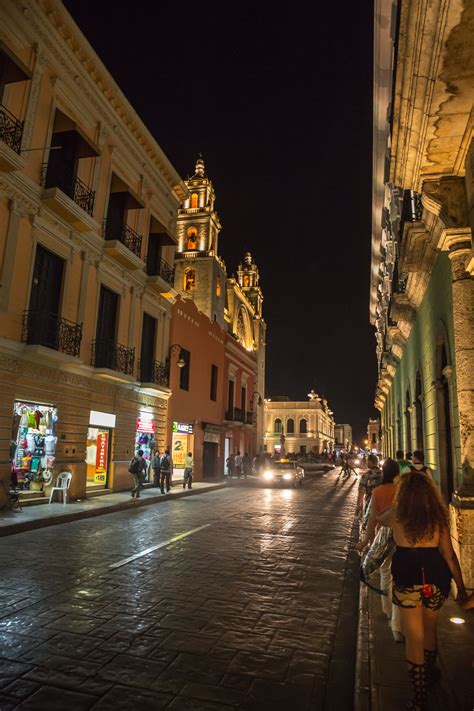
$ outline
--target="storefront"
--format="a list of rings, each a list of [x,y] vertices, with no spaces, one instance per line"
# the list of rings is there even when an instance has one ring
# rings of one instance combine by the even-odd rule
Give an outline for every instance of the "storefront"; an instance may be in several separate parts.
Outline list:
[[[90,413],[87,440],[86,459],[87,471],[86,486],[88,490],[103,489],[107,488],[110,471],[111,452],[113,431],[116,425],[116,416],[113,414],[91,410]]]
[[[52,404],[18,401],[14,402],[12,429],[10,445],[10,457],[12,469],[12,482],[22,490],[42,490],[44,486],[52,482],[57,440],[55,432],[56,424],[58,419],[57,408]]]
[[[151,481],[153,478],[151,470],[151,463],[154,451],[157,447],[155,436],[155,431],[156,425],[153,413],[147,411],[141,410],[136,420],[135,454],[142,449],[144,458],[147,463],[147,481]]]
[[[221,449],[221,441],[222,435],[226,429],[221,425],[203,422],[203,428],[204,432],[203,441],[203,465],[202,469],[203,475],[203,479],[213,479],[220,478],[221,474],[219,468],[219,457],[222,456]]]
[[[185,465],[185,457],[188,452],[194,453],[194,424],[184,423],[174,421],[172,427],[172,450],[173,472],[173,481],[179,480],[183,478]]]

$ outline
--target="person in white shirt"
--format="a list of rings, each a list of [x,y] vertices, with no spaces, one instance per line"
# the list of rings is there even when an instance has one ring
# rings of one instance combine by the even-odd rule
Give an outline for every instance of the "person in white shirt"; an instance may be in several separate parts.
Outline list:
[[[187,486],[190,490],[192,488],[193,472],[194,462],[192,452],[188,452],[185,457],[185,464],[183,484],[183,490]]]
[[[412,470],[421,471],[429,476],[433,479],[433,472],[429,467],[424,464],[424,454],[421,450],[417,450],[413,452],[413,463],[411,467]]]
[[[243,459],[240,453],[240,451],[238,451],[236,457],[235,455],[235,459],[234,470],[237,475],[237,479],[241,477],[242,469],[242,465]]]

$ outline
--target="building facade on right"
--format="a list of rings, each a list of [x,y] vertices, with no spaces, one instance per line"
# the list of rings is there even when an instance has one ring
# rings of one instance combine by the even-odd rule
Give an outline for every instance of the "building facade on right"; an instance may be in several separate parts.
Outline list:
[[[474,142],[473,138],[474,54],[473,42],[474,3],[458,0],[434,3],[423,0],[375,0],[373,154],[372,245],[370,300],[370,319],[376,330],[379,375],[375,403],[381,414],[382,449],[386,456],[393,456],[396,450],[422,449],[445,498],[450,505],[453,539],[459,553],[467,586],[474,587],[474,258],[471,233],[474,223]]]

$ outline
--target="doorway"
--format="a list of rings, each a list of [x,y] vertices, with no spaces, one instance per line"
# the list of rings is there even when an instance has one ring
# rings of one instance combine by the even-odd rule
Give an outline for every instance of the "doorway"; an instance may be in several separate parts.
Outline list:
[[[30,315],[27,342],[33,344],[39,344],[53,349],[57,349],[58,333],[58,320],[60,309],[64,264],[64,260],[38,244],[36,252],[32,284],[29,302],[29,309]]]
[[[439,457],[440,487],[446,501],[450,503],[454,490],[453,432],[452,414],[452,405],[449,378],[451,370],[446,345],[444,338],[440,337],[438,339],[436,356],[437,394],[438,445]]]
[[[203,479],[215,479],[217,475],[217,461],[218,447],[217,443],[209,442],[203,442]]]

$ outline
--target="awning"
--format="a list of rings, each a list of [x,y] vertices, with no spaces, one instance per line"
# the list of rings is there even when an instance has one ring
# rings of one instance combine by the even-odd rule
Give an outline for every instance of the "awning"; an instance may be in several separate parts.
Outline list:
[[[226,429],[224,426],[217,424],[212,423],[202,422],[202,426],[205,431],[205,432],[210,433],[219,434],[223,433]]]
[[[0,40],[0,53],[3,54],[5,61],[5,68],[4,79],[5,83],[13,83],[32,79],[32,73],[26,65],[21,60],[16,57],[14,53],[4,42]]]
[[[125,194],[125,209],[129,210],[134,209],[144,209],[144,203],[139,197],[120,177],[113,173],[112,178],[110,192],[113,193],[118,193]]]
[[[55,114],[53,129],[53,133],[56,137],[56,142],[61,135],[70,135],[74,134],[76,138],[77,152],[77,158],[83,158],[96,157],[100,155],[99,151],[91,140],[75,121],[58,109]]]
[[[160,242],[163,246],[176,245],[177,240],[170,235],[165,227],[158,218],[151,214],[150,221],[150,235],[158,235],[160,239]]]

